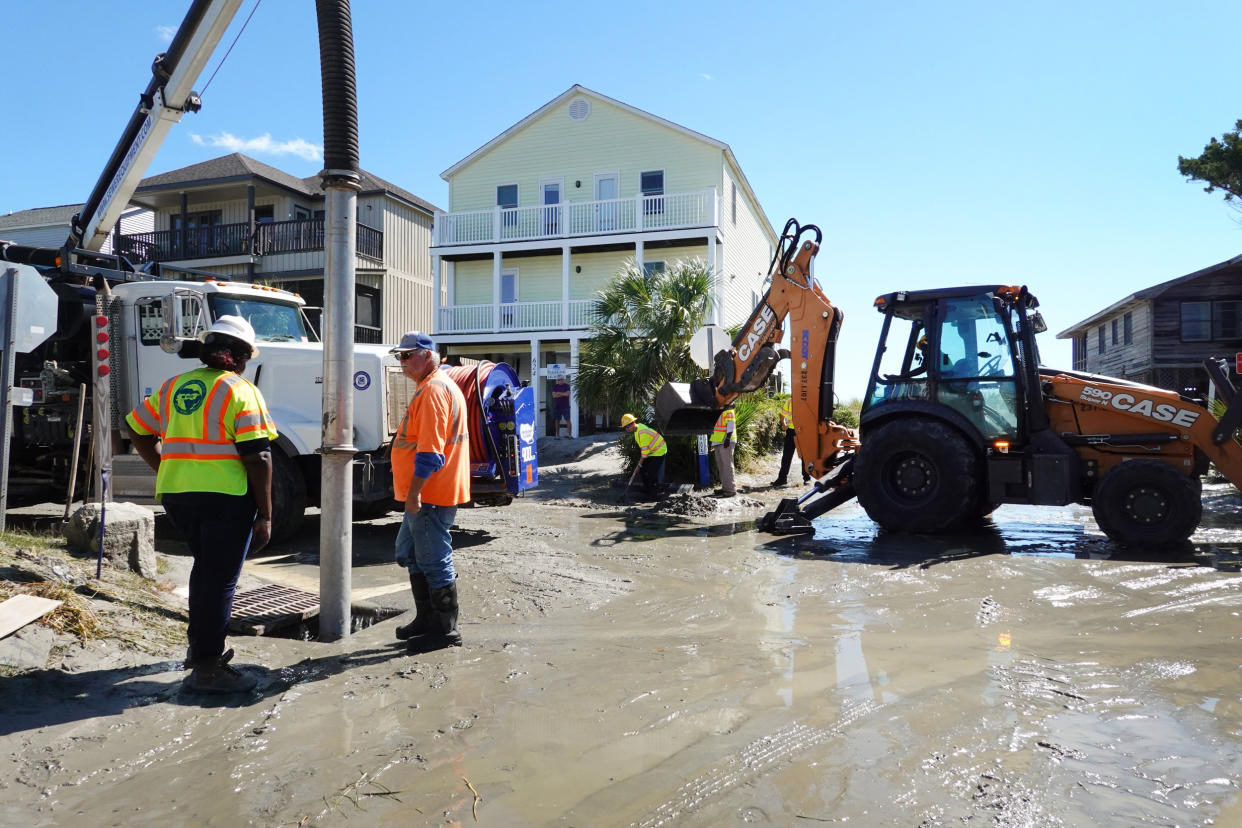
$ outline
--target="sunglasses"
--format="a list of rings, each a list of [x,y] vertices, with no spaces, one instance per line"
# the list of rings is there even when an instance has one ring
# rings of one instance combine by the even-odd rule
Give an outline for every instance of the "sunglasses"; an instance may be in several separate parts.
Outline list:
[[[405,362],[423,351],[423,348],[410,351],[400,352],[396,354],[396,358],[400,361]]]

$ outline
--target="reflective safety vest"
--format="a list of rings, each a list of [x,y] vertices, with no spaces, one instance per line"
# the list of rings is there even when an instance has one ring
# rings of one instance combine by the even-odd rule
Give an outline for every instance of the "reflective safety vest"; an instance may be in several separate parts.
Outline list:
[[[248,478],[236,444],[263,438],[275,440],[278,434],[261,393],[252,383],[235,373],[203,366],[170,379],[126,416],[126,421],[136,434],[157,436],[162,444],[156,483],[156,498],[168,493],[203,492],[243,495],[248,491]]]
[[[639,422],[634,436],[644,458],[664,456],[667,451],[665,440],[657,431]]]
[[[792,409],[792,397],[783,400],[781,415],[781,424],[786,430],[794,428]]]
[[[470,454],[468,432],[468,418],[464,396],[454,381],[437,368],[418,384],[399,428],[393,440],[390,462],[392,467],[394,495],[398,501],[406,501],[415,470],[416,456],[421,453],[437,454],[443,461],[443,466],[429,475],[420,492],[420,501],[435,506],[457,506],[470,500]]]
[[[734,410],[730,408],[723,411],[715,424],[710,440],[711,444],[722,444],[727,435],[734,433],[736,430],[736,415]]]

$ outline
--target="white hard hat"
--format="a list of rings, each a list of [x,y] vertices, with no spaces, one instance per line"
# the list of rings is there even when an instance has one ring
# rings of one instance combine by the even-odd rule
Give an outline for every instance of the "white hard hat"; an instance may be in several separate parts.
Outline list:
[[[199,340],[205,343],[209,335],[214,334],[226,335],[247,344],[251,350],[251,358],[257,356],[259,352],[256,343],[255,333],[249,322],[240,316],[232,315],[222,315],[205,331],[199,335]]]

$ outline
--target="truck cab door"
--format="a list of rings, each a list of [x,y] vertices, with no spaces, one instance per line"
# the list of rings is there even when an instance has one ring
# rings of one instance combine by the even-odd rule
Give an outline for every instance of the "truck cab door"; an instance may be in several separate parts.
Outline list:
[[[192,291],[177,290],[163,297],[146,297],[137,301],[134,306],[136,338],[134,348],[136,372],[135,384],[136,399],[125,403],[132,408],[143,397],[155,391],[166,379],[195,367],[198,362],[179,355],[182,342],[197,339],[198,333],[205,328],[204,322],[206,310],[200,294]],[[173,314],[168,311],[174,307],[180,312]]]

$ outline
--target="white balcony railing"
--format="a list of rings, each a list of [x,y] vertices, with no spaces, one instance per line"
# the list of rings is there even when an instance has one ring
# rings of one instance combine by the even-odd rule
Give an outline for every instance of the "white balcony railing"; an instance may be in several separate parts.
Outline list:
[[[433,246],[460,245],[637,232],[652,230],[713,226],[718,223],[719,207],[715,189],[699,191],[583,202],[568,202],[556,205],[504,208],[435,214],[433,237]]]
[[[583,329],[589,326],[592,316],[590,309],[593,300],[571,300],[567,302],[557,301],[464,305],[441,307],[436,334],[492,332]]]

